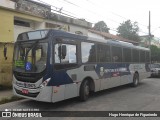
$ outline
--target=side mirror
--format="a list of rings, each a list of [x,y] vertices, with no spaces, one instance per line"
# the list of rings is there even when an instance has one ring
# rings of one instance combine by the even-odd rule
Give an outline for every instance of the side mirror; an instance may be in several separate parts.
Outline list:
[[[58,51],[58,55],[60,59],[65,59],[67,51],[66,45],[61,45],[63,46],[59,46]]]
[[[4,51],[4,57],[6,61],[7,59],[7,48],[4,44],[4,49],[3,53]]]
[[[66,45],[62,45],[62,58],[65,59],[67,52],[67,50]]]

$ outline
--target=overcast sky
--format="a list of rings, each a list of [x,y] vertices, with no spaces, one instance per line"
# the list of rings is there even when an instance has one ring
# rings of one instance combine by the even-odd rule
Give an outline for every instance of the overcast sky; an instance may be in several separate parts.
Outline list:
[[[95,23],[102,20],[106,23],[109,28],[111,28],[110,33],[116,34],[116,32],[112,30],[116,30],[119,25],[123,22],[129,19],[134,22],[138,22],[138,25],[140,29],[140,35],[147,35],[148,33],[149,15],[149,11],[151,11],[151,33],[160,38],[160,1],[158,0],[40,0],[57,7],[58,8],[62,8],[62,10],[67,11],[67,13],[78,18],[86,19],[88,21],[92,23]]]

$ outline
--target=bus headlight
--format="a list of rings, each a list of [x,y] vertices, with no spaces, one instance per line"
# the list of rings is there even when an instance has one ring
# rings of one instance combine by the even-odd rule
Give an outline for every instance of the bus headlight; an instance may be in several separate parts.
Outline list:
[[[43,82],[40,86],[40,88],[42,88],[46,86],[51,79],[52,78],[49,78]]]

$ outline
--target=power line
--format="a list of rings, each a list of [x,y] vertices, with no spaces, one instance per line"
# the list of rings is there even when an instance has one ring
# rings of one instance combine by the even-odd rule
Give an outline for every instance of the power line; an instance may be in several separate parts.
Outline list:
[[[73,3],[67,0],[62,0],[64,1],[77,7],[81,7],[80,6]]]
[[[128,20],[128,19],[116,13],[112,12],[111,13],[113,14],[124,19]],[[145,27],[149,27],[140,23],[137,23]],[[130,21],[134,23],[134,21],[131,21],[130,19]]]
[[[82,8],[82,7],[74,3],[67,0],[62,0],[68,3],[77,7]],[[113,12],[110,12],[113,14],[124,19],[128,19],[124,17]],[[107,19],[109,20],[116,23],[120,24],[120,22],[118,22],[112,19],[108,18]],[[88,2],[93,5],[97,7],[97,5],[96,5],[92,2],[89,0],[85,0]],[[96,14],[102,16],[102,15],[96,13],[87,9],[87,11],[88,11],[93,14]],[[148,27],[142,24],[138,23],[138,24],[146,27]],[[134,22],[130,20],[130,21],[134,23]],[[85,7],[85,9],[86,9],[86,8]]]
[[[69,17],[80,20],[80,21],[84,21],[78,17],[76,17],[77,15],[71,12],[67,11],[63,9],[62,8],[64,7],[59,8],[50,4],[47,3],[40,0],[33,0],[39,2],[52,7],[56,9],[50,9],[53,11],[57,13],[62,14]],[[90,21],[90,23],[94,24],[95,23]],[[58,1],[62,2],[59,0],[58,0]],[[68,13],[69,13],[69,14],[68,15]]]
[[[77,7],[82,8],[82,7],[74,3],[67,0],[63,0],[63,1],[68,3],[69,4],[73,5]],[[101,14],[97,13],[83,7],[84,9],[88,11],[88,12],[93,14],[93,15],[97,14],[95,15],[102,16]],[[112,19],[108,18],[107,19],[111,21],[119,24],[121,22],[118,22]],[[60,0],[58,0],[58,1],[59,1]]]
[[[82,8],[78,5],[77,5],[74,3],[67,0],[62,0],[65,1],[68,3],[77,7],[78,7]],[[112,12],[112,14],[113,14],[120,17],[124,19],[128,19],[122,16]],[[118,22],[109,18],[106,18],[109,20],[116,23],[120,24],[120,22]],[[92,4],[92,5],[96,5],[94,3],[89,0],[85,0],[88,2]],[[92,11],[89,11],[90,12],[101,16],[103,16]],[[142,33],[149,34],[147,33],[142,31],[138,31]],[[117,32],[118,31],[114,29],[110,29],[110,30],[115,31]],[[132,22],[134,21],[129,20]],[[143,26],[147,27],[144,25],[143,25]],[[138,22],[138,24],[139,24],[139,23]],[[141,23],[141,25],[142,25],[142,24]]]
[[[116,13],[111,11],[112,14],[114,15],[122,18],[128,20],[128,18],[122,16]],[[82,7],[74,3],[67,0],[63,0],[63,1],[67,1],[68,3],[80,8]],[[97,7],[97,5],[94,5],[96,4],[89,0],[86,0],[87,2]],[[109,20],[116,23],[120,24],[121,23],[114,20],[107,18]],[[147,28],[149,26],[139,23],[137,24]],[[148,34],[148,33],[141,30],[137,31],[140,33]],[[89,10],[86,10],[92,13],[93,15],[93,13],[101,16],[101,15]],[[116,28],[111,29],[110,27],[110,30],[118,32],[117,31],[117,30],[114,29]],[[130,20],[133,24],[135,22],[131,20]],[[100,6],[99,8],[101,8]],[[86,8],[85,7],[85,9],[86,9]]]
[[[122,18],[128,20],[127,18],[120,15],[116,13],[111,11],[112,14]],[[98,6],[101,10],[101,7],[94,3],[89,0],[86,0],[87,2],[97,7]],[[144,25],[140,23],[137,23],[145,27],[149,27],[146,25]],[[133,22],[134,24],[134,21],[130,21]]]
[[[81,8],[82,8],[82,7],[74,3],[67,0],[62,0],[65,2],[76,7]],[[89,10],[85,8],[83,9],[85,9],[89,12],[93,14],[96,14],[94,12]],[[60,0],[58,0],[58,1],[59,1]]]
[[[64,7],[59,8],[50,4],[47,3],[40,0],[35,0],[33,1],[38,1],[39,2],[52,7],[56,9],[50,9],[58,13],[60,13],[73,18],[80,19],[72,15],[75,15],[75,14],[68,11],[61,9]],[[67,14],[68,12],[69,14]],[[69,15],[70,13],[71,15]],[[63,12],[62,13],[62,11],[63,11]],[[64,13],[65,12],[67,13]]]
[[[66,13],[63,12],[69,12],[67,13],[74,14],[70,12],[62,9],[62,8],[63,7],[59,8],[50,4],[44,2],[40,0],[36,0],[44,4],[54,7],[56,9],[51,9],[56,12],[70,17],[73,18],[81,20],[81,19],[78,18],[74,16],[70,15]],[[79,8],[83,8],[82,7],[74,3],[67,0],[62,0],[65,2]],[[99,16],[103,16],[101,14],[91,11],[85,8],[83,9],[85,9],[89,12],[95,15],[95,14]],[[109,20],[116,23],[120,24],[120,22],[118,22],[112,19],[108,18],[107,19]],[[90,3],[93,5],[96,5],[94,3],[89,0],[86,1]],[[116,31],[117,32],[116,28],[110,28],[111,31]],[[138,31],[142,33],[149,34],[147,33],[142,31]],[[121,15],[122,18],[126,19],[128,18],[125,18],[122,16]],[[117,14],[117,16],[121,17],[120,16],[120,15]],[[92,22],[92,24],[96,24],[94,23]],[[59,1],[61,0],[57,0]]]

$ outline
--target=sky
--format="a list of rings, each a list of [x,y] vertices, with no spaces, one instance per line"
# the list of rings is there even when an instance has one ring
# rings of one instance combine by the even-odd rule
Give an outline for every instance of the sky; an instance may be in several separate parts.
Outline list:
[[[131,20],[133,24],[133,22],[138,22],[138,25],[140,29],[139,34],[140,35],[148,35],[149,15],[149,10],[151,14],[151,34],[160,39],[160,1],[158,0],[34,0],[37,1],[42,1],[56,7],[52,7],[53,9],[57,9],[58,11],[61,7],[63,13],[64,12],[74,17],[87,20],[89,22],[93,23],[93,25],[99,21],[104,21],[111,30],[110,31],[111,34],[116,34],[116,30],[118,26],[122,23],[127,20]]]

